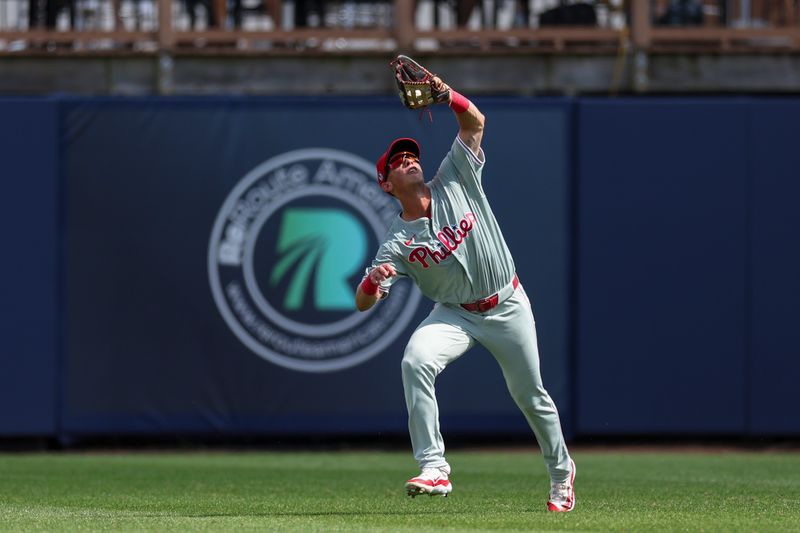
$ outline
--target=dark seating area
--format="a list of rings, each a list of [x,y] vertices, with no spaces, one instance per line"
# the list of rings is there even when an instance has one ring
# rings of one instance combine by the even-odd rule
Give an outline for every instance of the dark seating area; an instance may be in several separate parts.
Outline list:
[[[618,47],[622,41],[650,51],[716,50],[721,51],[778,49],[799,50],[798,1],[664,0],[632,2],[617,0],[575,1],[553,0],[465,0],[368,1],[282,0],[4,0],[0,5],[0,54],[49,51],[84,53],[95,51],[142,52],[180,48],[211,54],[221,51],[254,51],[260,54],[315,51],[333,54],[360,51],[410,50],[530,53],[574,51],[590,52]]]

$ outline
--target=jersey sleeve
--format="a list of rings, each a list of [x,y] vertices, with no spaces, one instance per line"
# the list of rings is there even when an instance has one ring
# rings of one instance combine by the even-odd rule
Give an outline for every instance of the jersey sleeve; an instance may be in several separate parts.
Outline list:
[[[447,155],[443,161],[437,174],[438,179],[444,184],[448,181],[457,180],[471,194],[476,194],[482,197],[485,196],[482,186],[482,172],[485,161],[485,155],[481,147],[476,155],[460,138],[456,137]]]
[[[386,241],[380,247],[375,257],[370,266],[365,269],[364,276],[368,275],[371,270],[382,264],[389,264],[393,266],[397,274],[383,281],[379,288],[382,297],[387,296],[392,285],[402,276],[407,276],[404,264],[394,251],[395,247],[391,241]]]

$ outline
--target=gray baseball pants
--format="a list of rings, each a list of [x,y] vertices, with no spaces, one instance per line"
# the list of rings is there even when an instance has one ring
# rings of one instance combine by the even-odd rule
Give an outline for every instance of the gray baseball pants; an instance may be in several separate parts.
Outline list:
[[[570,472],[570,458],[563,436],[557,409],[542,383],[534,318],[529,300],[521,285],[509,298],[490,311],[478,314],[467,311],[457,305],[437,303],[428,317],[420,323],[408,342],[402,362],[402,373],[405,397],[409,416],[409,429],[414,455],[421,468],[442,468],[449,473],[449,466],[444,457],[444,446],[439,424],[439,414],[434,385],[437,375],[450,363],[462,355],[478,341],[498,360],[510,394],[525,416],[536,437],[552,482],[562,482],[568,479]]]

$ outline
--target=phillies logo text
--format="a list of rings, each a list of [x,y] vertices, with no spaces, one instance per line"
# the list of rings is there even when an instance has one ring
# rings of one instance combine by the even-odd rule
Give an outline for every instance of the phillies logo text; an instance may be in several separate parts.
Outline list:
[[[420,246],[411,251],[408,257],[410,262],[419,262],[424,268],[429,269],[428,258],[432,259],[437,266],[440,262],[452,254],[466,238],[472,230],[477,222],[476,216],[471,212],[467,212],[457,225],[450,227],[445,227],[436,234],[439,241],[444,247],[440,250],[432,250],[425,246]]]

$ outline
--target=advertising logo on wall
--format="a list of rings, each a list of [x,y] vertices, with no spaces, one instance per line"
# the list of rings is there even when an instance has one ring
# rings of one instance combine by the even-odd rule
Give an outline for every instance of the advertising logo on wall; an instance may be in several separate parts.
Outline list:
[[[415,314],[421,298],[419,291],[407,280],[396,283],[389,298],[371,311],[360,313],[355,309],[354,292],[398,208],[395,201],[375,186],[373,164],[353,154],[325,148],[309,148],[281,154],[262,163],[241,178],[225,200],[216,218],[209,243],[208,267],[211,290],[220,313],[237,338],[254,353],[275,364],[298,371],[325,372],[345,369],[367,361],[389,346],[405,329]]]

